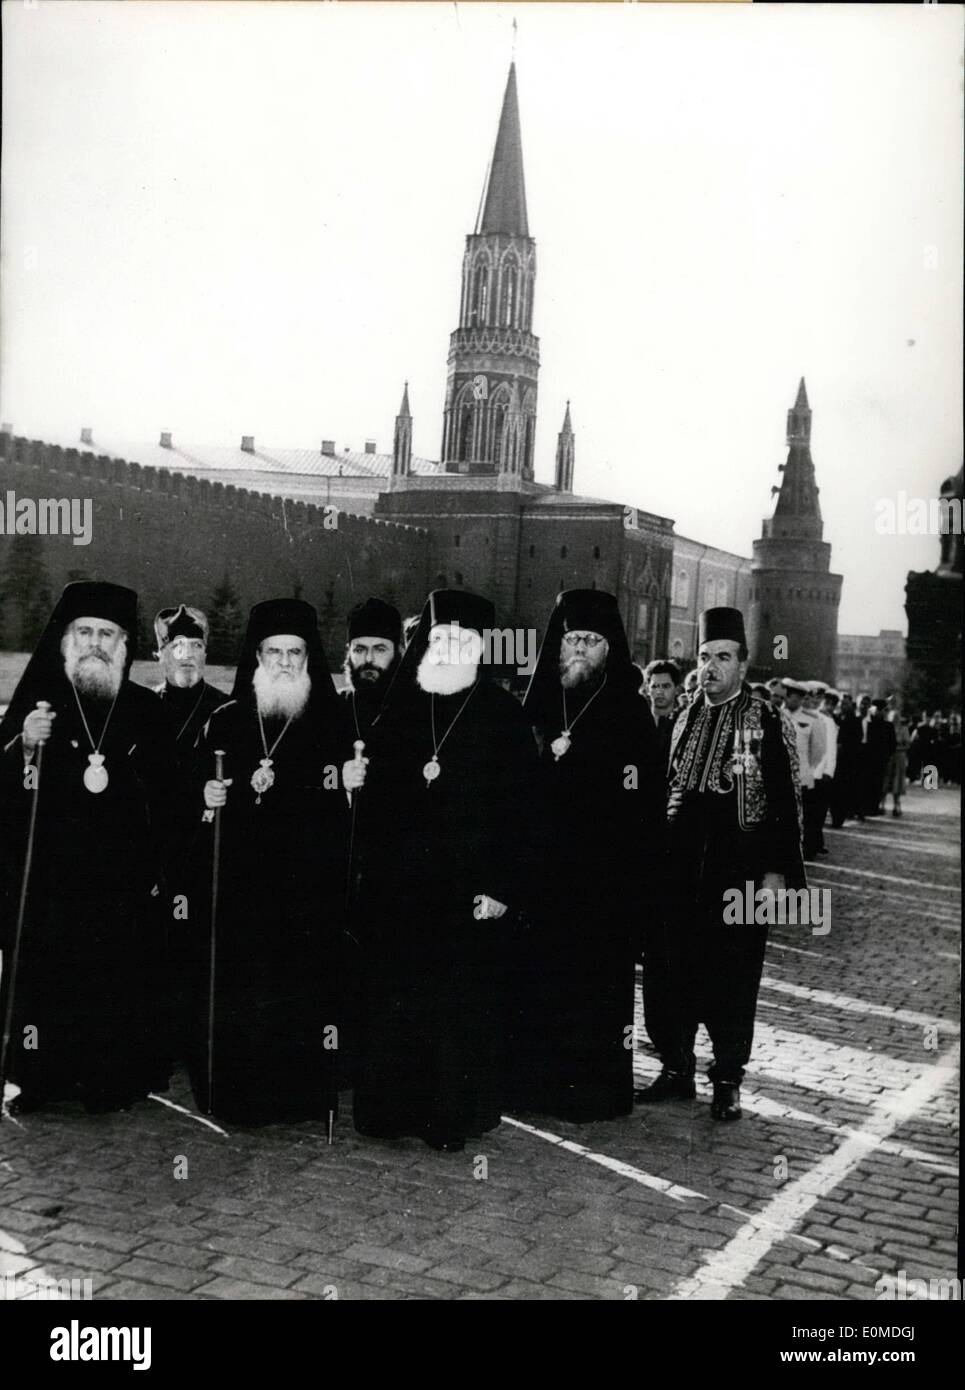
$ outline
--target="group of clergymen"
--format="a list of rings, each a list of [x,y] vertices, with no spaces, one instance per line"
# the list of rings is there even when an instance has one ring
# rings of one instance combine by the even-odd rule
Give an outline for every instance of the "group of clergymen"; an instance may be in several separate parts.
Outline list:
[[[735,1120],[751,1044],[767,926],[723,924],[727,889],[804,887],[796,737],[789,719],[746,683],[745,625],[738,609],[713,608],[700,615],[697,695],[677,717],[668,749],[662,750],[613,595],[578,589],[559,594],[522,702],[486,659],[483,634],[495,629],[493,604],[464,590],[433,591],[407,644],[398,610],[377,598],[360,603],[349,616],[342,695],[328,671],[314,608],[299,599],[272,599],[251,609],[230,699],[205,681],[206,616],[185,604],[161,611],[154,624],[163,685],[152,691],[130,681],[137,595],[112,583],[81,582],[65,589],[0,725],[0,933],[4,1045],[0,1076],[12,1082],[20,1111],[77,1098],[92,1112],[118,1109],[167,1086],[176,1061],[184,1062],[200,1109],[249,1125],[332,1116],[340,1089],[352,1088],[355,1129],[374,1138],[417,1136],[446,1151],[495,1127],[507,1108],[587,1121],[629,1114],[634,1104],[695,1096],[695,1032],[703,1021],[713,1042],[713,1116]],[[646,1028],[663,1065],[656,1082],[633,1093],[634,983],[642,958]]]

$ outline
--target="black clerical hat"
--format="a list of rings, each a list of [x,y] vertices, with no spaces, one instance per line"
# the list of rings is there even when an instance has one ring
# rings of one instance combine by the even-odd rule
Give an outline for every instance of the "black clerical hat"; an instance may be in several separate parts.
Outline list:
[[[609,648],[606,661],[607,700],[638,692],[642,681],[641,669],[633,663],[617,600],[613,594],[600,590],[577,589],[560,592],[547,624],[536,665],[524,698],[524,706],[534,724],[552,715],[559,706],[561,689],[559,673],[560,649],[563,636],[568,631],[592,631],[605,637]]]
[[[449,589],[439,589],[430,593],[428,600],[430,628],[439,624],[458,623],[460,627],[477,631],[481,634],[487,629],[492,630],[495,626],[495,608],[491,601],[481,596],[463,590]]]
[[[307,670],[312,682],[308,711],[317,712],[326,707],[337,712],[339,701],[328,667],[319,632],[317,614],[313,606],[301,599],[281,598],[264,601],[255,605],[250,611],[248,624],[239,659],[232,693],[235,700],[253,699],[253,676],[258,663],[258,647],[269,637],[290,634],[303,639],[307,649]]]
[[[104,581],[77,581],[66,586],[56,604],[35,650],[14,691],[0,727],[0,749],[20,731],[25,717],[39,700],[49,701],[57,709],[61,697],[70,698],[70,688],[65,675],[61,644],[65,632],[70,623],[80,618],[92,618],[116,624],[127,633],[125,671],[126,678],[135,655],[137,632],[137,595],[132,589]]]
[[[381,638],[392,641],[400,648],[402,640],[402,621],[400,612],[392,605],[376,597],[369,597],[365,601],[355,605],[348,614],[347,633],[350,642],[358,638]]]

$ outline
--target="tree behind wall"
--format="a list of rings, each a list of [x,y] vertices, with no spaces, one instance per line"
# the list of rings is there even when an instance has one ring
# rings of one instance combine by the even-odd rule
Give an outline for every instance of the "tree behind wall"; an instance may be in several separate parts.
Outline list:
[[[211,663],[232,665],[237,661],[244,630],[244,615],[237,592],[226,571],[220,585],[215,588],[208,606],[209,634],[207,657]]]
[[[41,537],[21,534],[12,540],[0,582],[0,638],[8,649],[32,651],[40,638],[50,614],[52,603],[49,577],[44,563]]]

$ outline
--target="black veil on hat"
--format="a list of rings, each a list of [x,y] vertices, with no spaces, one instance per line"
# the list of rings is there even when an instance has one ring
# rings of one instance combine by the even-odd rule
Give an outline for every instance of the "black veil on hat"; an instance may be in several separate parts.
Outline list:
[[[554,718],[560,707],[560,684],[559,667],[561,641],[566,632],[579,630],[599,633],[609,644],[606,669],[608,691],[612,694],[637,694],[643,674],[632,660],[616,597],[604,590],[575,589],[559,592],[545,632],[537,660],[523,703],[533,722]]]
[[[328,668],[319,632],[316,608],[301,599],[277,598],[256,604],[250,611],[248,623],[237,667],[232,694],[234,700],[254,699],[252,681],[258,662],[258,646],[268,637],[283,634],[291,634],[304,639],[307,649],[307,669],[311,682],[308,711],[321,713],[325,706],[337,713],[339,709],[337,693]]]
[[[137,594],[128,588],[104,581],[79,581],[67,585],[56,604],[35,650],[18,683],[0,727],[0,749],[21,731],[24,720],[40,700],[48,700],[54,710],[69,697],[69,686],[60,649],[65,630],[70,623],[81,617],[91,617],[114,623],[127,633],[127,647],[124,676],[128,677],[135,654],[137,634]]]
[[[347,623],[347,635],[349,643],[357,638],[381,638],[392,641],[400,651],[402,644],[402,619],[399,610],[392,605],[376,597],[370,597],[363,602],[356,604],[349,613]]]

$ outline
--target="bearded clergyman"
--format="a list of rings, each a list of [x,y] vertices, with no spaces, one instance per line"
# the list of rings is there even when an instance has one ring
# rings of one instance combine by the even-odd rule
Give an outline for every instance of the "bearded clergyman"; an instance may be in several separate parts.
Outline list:
[[[534,820],[539,830],[533,869],[539,884],[529,931],[521,937],[517,972],[514,1039],[509,1061],[516,1105],[578,1122],[615,1118],[632,1112],[635,969],[646,917],[656,899],[654,876],[661,859],[665,779],[652,714],[639,693],[642,672],[633,664],[615,596],[598,590],[570,590],[558,595],[523,705],[541,750]]]
[[[79,1099],[91,1113],[125,1108],[166,1083],[161,1001],[164,913],[163,871],[167,853],[172,742],[156,696],[129,680],[137,627],[137,596],[129,589],[101,581],[67,585],[18,685],[0,728],[0,942],[4,955],[0,1014],[6,1021],[14,985],[7,1065],[9,1077],[21,1090],[14,1107],[26,1111],[54,1101]],[[24,905],[16,979],[11,959],[22,891]],[[32,846],[29,875],[24,885],[28,841]]]
[[[314,608],[298,599],[275,599],[256,605],[251,612],[236,674],[232,701],[210,716],[200,748],[206,813],[221,816],[221,853],[215,865],[213,834],[200,859],[212,889],[216,871],[219,891],[212,911],[213,891],[199,888],[207,907],[203,916],[215,933],[213,954],[207,940],[195,961],[196,1000],[190,1071],[196,1098],[206,1111],[243,1124],[318,1118],[334,1109],[338,1039],[337,994],[338,945],[344,909],[347,806],[338,771],[345,746],[345,714],[326,664]]]
[[[196,805],[197,747],[204,727],[213,711],[228,701],[228,696],[205,680],[209,624],[202,610],[183,604],[162,608],[154,619],[155,653],[164,680],[154,688],[174,742],[172,826],[168,880],[167,983],[164,990],[170,1019],[168,1032],[176,1058],[184,1055],[188,1005],[186,965],[200,924],[190,915],[188,867],[201,824]]]
[[[209,624],[206,616],[200,609],[183,604],[159,610],[154,623],[157,659],[164,681],[154,688],[170,723],[179,760],[192,761],[191,756],[210,714],[228,700],[228,696],[205,679]]]
[[[387,1139],[414,1135],[439,1151],[456,1151],[500,1122],[505,977],[509,939],[527,868],[526,823],[537,750],[519,702],[497,685],[486,656],[485,634],[494,630],[494,610],[489,600],[464,591],[439,590],[430,594],[386,705],[362,757],[345,765],[345,785],[357,799],[353,862],[354,908],[352,929],[361,944],[362,1012],[354,1097],[354,1122],[360,1134]]]
[[[402,655],[403,639],[401,614],[394,606],[378,598],[369,598],[350,610],[347,626],[347,643],[343,670],[347,683],[343,693],[351,712],[351,733],[353,741],[365,741],[372,726],[378,720],[395,677]]]

